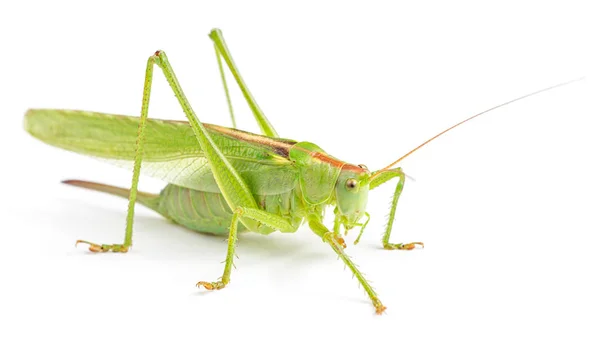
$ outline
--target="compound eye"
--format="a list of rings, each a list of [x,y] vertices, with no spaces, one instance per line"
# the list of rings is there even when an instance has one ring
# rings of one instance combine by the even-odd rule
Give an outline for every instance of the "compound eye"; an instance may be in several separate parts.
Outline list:
[[[357,188],[358,186],[358,181],[356,180],[357,179],[351,178],[346,181],[346,188],[349,190],[353,190]]]

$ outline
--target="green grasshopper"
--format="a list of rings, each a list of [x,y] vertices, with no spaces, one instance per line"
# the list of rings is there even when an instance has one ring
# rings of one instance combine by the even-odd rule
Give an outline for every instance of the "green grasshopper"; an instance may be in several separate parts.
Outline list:
[[[547,88],[500,105],[464,120],[436,135],[383,169],[371,172],[363,165],[350,164],[328,154],[315,144],[281,138],[259,107],[242,78],[234,62],[220,30],[214,28],[209,35],[213,42],[232,121],[233,128],[201,123],[189,103],[164,52],[158,51],[148,58],[144,83],[141,118],[72,110],[32,109],[25,114],[25,129],[33,136],[51,145],[75,152],[124,164],[133,162],[133,176],[130,190],[91,182],[68,180],[64,183],[129,198],[125,235],[123,244],[100,244],[79,240],[76,244],[87,244],[92,252],[127,252],[132,245],[134,209],[136,201],[176,223],[200,232],[229,236],[223,276],[213,282],[199,281],[196,286],[212,290],[222,289],[229,283],[239,231],[247,231],[268,234],[278,230],[287,233],[296,232],[304,221],[314,233],[330,246],[356,277],[369,296],[378,315],[386,309],[369,283],[344,251],[346,245],[341,233],[342,226],[346,232],[359,226],[358,242],[370,219],[366,209],[369,191],[390,180],[397,178],[388,221],[382,241],[384,250],[412,250],[422,242],[389,243],[397,206],[405,181],[405,173],[396,164],[429,142],[455,127],[491,110],[555,87]],[[148,112],[154,64],[161,68],[189,122],[148,119]],[[223,67],[223,59],[231,72],[262,131],[262,135],[237,130]],[[138,183],[143,160],[145,173],[169,183],[158,195],[138,192]],[[335,217],[332,231],[322,223],[328,206],[332,206]]]

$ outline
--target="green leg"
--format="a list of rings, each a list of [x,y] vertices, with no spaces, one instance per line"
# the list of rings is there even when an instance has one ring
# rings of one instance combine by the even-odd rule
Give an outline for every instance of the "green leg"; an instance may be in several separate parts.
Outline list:
[[[239,210],[236,210],[233,215],[230,228],[228,239],[227,255],[226,255],[224,271],[222,277],[218,281],[214,282],[209,282],[201,281],[196,284],[197,288],[198,287],[202,286],[208,290],[219,290],[225,287],[229,283],[230,279],[231,270],[233,265],[233,260],[235,253],[235,247],[237,240],[237,234],[238,224],[239,218],[241,214]]]
[[[358,236],[357,237],[354,242],[354,245],[357,245],[360,241],[360,239],[364,231],[370,220],[370,214],[366,212],[365,211],[365,215],[367,219],[364,223],[363,223]]]
[[[252,208],[258,208],[257,204],[250,190],[239,174],[233,167],[212,140],[209,133],[204,126],[198,119],[187,99],[178,81],[165,53],[161,51],[157,51],[154,55],[149,58],[149,61],[159,66],[162,70],[184,112],[197,139],[202,150],[205,154],[212,172],[221,191],[230,208],[235,211],[237,207]],[[250,221],[246,221],[242,218],[242,222],[251,230],[255,230],[257,224]]]
[[[334,232],[334,237],[339,244],[344,248],[348,247],[347,246],[344,239],[341,235],[340,231],[341,223],[341,217],[342,216],[337,213],[335,213],[334,225],[334,229],[333,234]],[[347,229],[344,234],[347,235]]]
[[[248,219],[250,219],[260,223],[260,224],[265,225],[275,230],[278,230],[284,232],[294,232],[297,228],[292,225],[288,220],[282,217],[265,211],[260,209],[254,208],[246,208],[240,207],[236,209],[239,211],[240,215]]]
[[[365,289],[375,308],[377,314],[381,314],[386,308],[379,299],[373,289],[354,263],[350,259],[345,253],[343,248],[337,241],[333,232],[329,231],[322,223],[319,216],[309,216],[308,220],[309,222],[309,226],[314,233],[320,237],[326,242],[350,269],[355,277],[357,278],[361,286]]]
[[[220,74],[227,101],[228,107],[233,128],[237,128],[235,117],[228,88],[222,62],[221,54],[216,44],[214,46]]]
[[[165,76],[186,116],[202,150],[205,154],[216,181],[229,206],[233,210],[239,207],[259,209],[250,190],[237,172],[213,142],[207,130],[198,119],[182,90],[165,53],[160,50],[148,58],[143,95],[142,108],[134,161],[134,166],[124,244],[105,244],[101,245],[85,241],[76,242],[88,244],[91,251],[96,252],[126,252],[132,244],[133,221],[135,202],[141,166],[145,125],[148,114],[148,110],[151,90],[154,63],[162,69]],[[242,219],[242,223],[250,230],[258,230],[259,223],[253,220]]]
[[[203,287],[208,290],[219,290],[223,288],[229,283],[232,266],[235,253],[235,245],[237,241],[237,227],[239,218],[242,216],[268,226],[274,229],[286,232],[294,231],[295,228],[285,219],[279,216],[257,209],[240,207],[236,209],[233,216],[229,234],[227,254],[226,258],[224,271],[222,276],[217,282],[209,282],[201,281],[197,283],[198,287]]]
[[[138,135],[136,141],[132,182],[129,196],[128,209],[126,220],[126,230],[123,244],[98,244],[81,240],[76,241],[76,245],[81,243],[89,245],[89,250],[93,252],[127,252],[132,245],[133,223],[135,205],[137,194],[137,190],[141,168],[142,155],[143,151],[145,126],[148,115],[148,111],[151,89],[151,85],[153,73],[153,60],[151,57],[147,63],[143,95],[140,123],[138,129]]]
[[[158,51],[148,59],[148,69],[146,79],[147,84],[151,84],[152,76],[152,68],[154,64],[158,65],[162,70],[186,116],[202,150],[205,154],[212,172],[222,194],[230,208],[235,212],[232,221],[229,238],[228,249],[224,273],[220,281],[212,283],[202,282],[198,283],[209,289],[221,289],[228,283],[233,262],[234,250],[237,237],[237,221],[241,221],[249,230],[258,230],[262,224],[271,225],[276,229],[287,230],[292,227],[287,223],[282,223],[283,219],[260,211],[252,193],[237,171],[233,167],[215,144],[204,126],[198,119],[187,99],[178,81],[165,53]],[[150,87],[145,89],[145,104],[149,101]],[[139,166],[135,165],[134,172],[139,175]],[[147,104],[143,109],[147,112]],[[137,175],[133,178],[137,183]]]
[[[396,244],[389,243],[389,241],[397,207],[398,201],[402,191],[405,180],[405,176],[401,169],[398,168],[389,170],[378,175],[376,179],[371,182],[370,187],[371,190],[395,177],[399,178],[393,198],[386,228],[382,241],[384,249],[391,250],[395,249],[408,250],[414,249],[416,245],[424,246],[422,242],[415,242],[404,244],[400,243]]]
[[[276,131],[260,108],[243,80],[239,71],[233,60],[231,53],[229,51],[222,33],[219,29],[213,29],[208,36],[213,40],[214,43],[221,74],[222,81],[223,81],[229,105],[231,117],[235,128],[235,121],[227,88],[221,62],[221,58],[224,59],[238,85],[252,112],[263,134],[270,137],[279,137]]]

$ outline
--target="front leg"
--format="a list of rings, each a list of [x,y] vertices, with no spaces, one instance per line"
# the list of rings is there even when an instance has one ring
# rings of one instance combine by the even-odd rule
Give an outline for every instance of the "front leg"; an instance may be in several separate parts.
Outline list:
[[[338,242],[334,232],[329,231],[321,222],[320,217],[312,215],[308,217],[309,222],[309,226],[316,235],[320,236],[322,240],[331,246],[331,247],[343,262],[348,266],[363,288],[364,288],[372,302],[377,314],[380,314],[384,312],[386,308],[382,303],[369,283],[344,251],[344,248]]]
[[[334,226],[334,231],[333,233],[334,237],[339,244],[344,248],[348,247],[347,246],[345,241],[340,232],[341,224],[341,216],[337,213],[335,213]],[[344,234],[347,235],[348,231],[347,229]]]
[[[396,168],[379,173],[374,173],[374,178],[369,185],[371,190],[395,177],[399,178],[393,197],[388,219],[388,221],[385,232],[382,239],[382,242],[384,249],[391,250],[397,249],[404,250],[412,250],[418,245],[424,247],[423,242],[413,242],[404,244],[402,243],[394,244],[389,242],[398,202],[404,186],[405,179],[405,175],[400,168]]]

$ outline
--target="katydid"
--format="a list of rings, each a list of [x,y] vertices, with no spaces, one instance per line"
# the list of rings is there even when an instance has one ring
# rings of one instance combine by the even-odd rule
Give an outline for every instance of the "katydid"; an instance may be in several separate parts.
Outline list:
[[[397,164],[404,158],[442,134],[463,123],[499,107],[555,87],[547,88],[500,105],[471,117],[443,131],[384,168],[371,173],[364,165],[349,164],[328,154],[315,144],[281,138],[259,107],[238,71],[220,30],[214,28],[209,35],[213,42],[233,126],[229,128],[200,122],[187,99],[164,52],[160,50],[148,57],[140,118],[74,110],[32,109],[25,114],[25,129],[33,136],[51,145],[89,156],[110,160],[120,165],[133,163],[133,176],[130,190],[91,182],[68,180],[64,183],[124,197],[129,200],[124,241],[120,244],[101,244],[79,240],[76,244],[87,244],[92,252],[127,252],[132,245],[134,207],[136,202],[144,205],[176,223],[200,232],[228,236],[228,244],[223,275],[215,282],[199,281],[196,286],[211,290],[222,289],[229,283],[238,233],[244,231],[269,234],[275,231],[294,232],[304,223],[335,252],[350,269],[367,293],[378,315],[386,309],[371,286],[344,251],[346,245],[341,233],[360,226],[357,244],[370,219],[366,209],[369,191],[392,179],[397,179],[390,212],[382,242],[385,250],[410,250],[423,243],[389,243],[397,205],[405,182],[405,174]],[[154,65],[161,68],[187,118],[187,122],[147,119]],[[223,60],[231,72],[261,130],[262,136],[235,129],[235,122],[223,67]],[[137,191],[140,171],[169,183],[158,195]],[[332,230],[323,224],[326,207],[333,207],[334,221]]]

